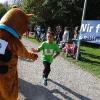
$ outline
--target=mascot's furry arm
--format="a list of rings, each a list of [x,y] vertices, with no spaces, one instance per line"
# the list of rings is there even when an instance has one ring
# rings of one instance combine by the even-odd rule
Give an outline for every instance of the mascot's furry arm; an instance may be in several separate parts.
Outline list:
[[[32,52],[28,52],[26,48],[24,46],[20,41],[17,41],[21,43],[17,43],[18,45],[18,56],[25,58],[28,58],[33,60],[33,61],[37,59],[38,55],[37,57],[37,54],[33,54]]]

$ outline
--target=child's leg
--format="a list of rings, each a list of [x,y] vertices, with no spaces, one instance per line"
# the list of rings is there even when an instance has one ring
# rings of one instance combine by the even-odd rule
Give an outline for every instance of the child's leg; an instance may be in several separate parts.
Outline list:
[[[43,73],[43,77],[48,78],[48,76],[50,72],[50,63],[46,61],[43,61],[44,68]]]

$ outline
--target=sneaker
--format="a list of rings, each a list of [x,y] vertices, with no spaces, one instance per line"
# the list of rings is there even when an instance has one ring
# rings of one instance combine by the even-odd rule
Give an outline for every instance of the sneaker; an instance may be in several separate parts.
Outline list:
[[[46,87],[47,85],[47,78],[43,78],[43,83]]]

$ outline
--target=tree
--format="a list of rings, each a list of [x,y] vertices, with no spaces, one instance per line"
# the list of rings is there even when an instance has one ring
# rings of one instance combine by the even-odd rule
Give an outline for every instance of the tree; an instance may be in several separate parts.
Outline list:
[[[94,0],[96,1],[92,0],[90,1],[88,0],[87,1],[86,14],[85,19],[90,20],[88,19],[94,20],[96,20],[100,19],[100,10],[99,12],[100,8],[100,0]]]
[[[0,4],[0,19],[7,11],[4,5],[2,4]]]
[[[80,22],[82,14],[82,10],[83,6],[82,6],[84,2],[84,0],[45,0],[44,5],[43,4],[45,11],[44,10],[45,14],[43,14],[44,16],[42,17],[46,19],[46,21],[52,20],[49,22],[53,22],[52,21],[56,23],[54,24],[60,24],[60,23],[65,25],[80,24]]]
[[[80,24],[81,17],[82,15],[82,11],[84,0],[22,0],[22,8],[26,11],[24,12],[30,13],[28,12],[34,13],[35,17],[34,15],[33,21],[37,23],[41,23],[42,22],[47,24],[47,25],[51,24],[49,25],[59,24],[70,25],[68,26],[73,25]]]

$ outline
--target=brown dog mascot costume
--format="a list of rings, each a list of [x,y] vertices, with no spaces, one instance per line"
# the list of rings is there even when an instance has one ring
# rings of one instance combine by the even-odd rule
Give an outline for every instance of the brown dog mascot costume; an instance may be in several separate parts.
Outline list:
[[[17,100],[18,98],[18,79],[17,68],[18,56],[26,58],[32,59],[33,61],[37,59],[38,56],[36,54],[30,53],[27,51],[21,42],[19,38],[26,32],[28,28],[27,26],[29,17],[32,15],[30,14],[25,14],[23,11],[16,7],[12,7],[1,19],[0,22],[0,100]]]

